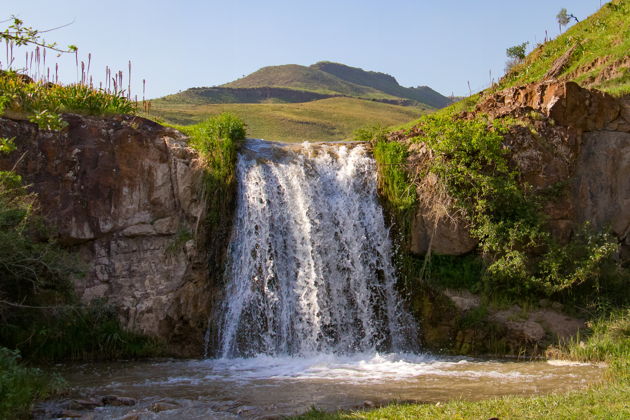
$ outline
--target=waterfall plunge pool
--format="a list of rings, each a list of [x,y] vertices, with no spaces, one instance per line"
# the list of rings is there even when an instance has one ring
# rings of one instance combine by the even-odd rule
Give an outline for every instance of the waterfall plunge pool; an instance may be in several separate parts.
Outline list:
[[[119,362],[61,365],[57,368],[72,387],[71,399],[97,399],[109,395],[134,398],[136,405],[118,407],[106,406],[83,412],[86,419],[121,419],[131,415],[141,419],[246,419],[277,418],[304,413],[312,407],[327,411],[354,409],[385,404],[395,401],[436,403],[455,399],[476,400],[506,395],[535,395],[583,388],[600,380],[604,369],[595,365],[557,362],[524,362],[483,360],[457,357],[438,357],[429,355],[364,353],[347,356],[324,354],[296,357],[259,356],[250,358]],[[50,416],[63,402],[45,403],[42,407]]]
[[[249,139],[240,152],[236,168],[238,183],[237,206],[225,273],[226,287],[221,304],[208,303],[217,311],[214,328],[208,328],[209,353],[219,357],[213,359],[75,364],[58,367],[74,390],[71,399],[97,399],[110,395],[135,399],[133,406],[97,407],[83,416],[92,419],[203,419],[276,418],[303,413],[313,407],[327,411],[375,406],[395,401],[439,402],[456,399],[474,400],[510,394],[525,395],[559,392],[584,387],[601,379],[602,369],[594,365],[495,361],[440,357],[406,352],[420,350],[417,340],[419,330],[398,292],[391,237],[377,195],[377,173],[374,160],[363,145],[285,145]],[[42,418],[50,417],[64,402],[43,404]]]

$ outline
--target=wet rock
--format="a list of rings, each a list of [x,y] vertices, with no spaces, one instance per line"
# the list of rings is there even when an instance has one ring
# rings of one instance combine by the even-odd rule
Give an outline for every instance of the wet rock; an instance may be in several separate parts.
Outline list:
[[[90,399],[89,400],[77,399],[75,400],[71,400],[64,404],[65,408],[73,410],[91,410],[95,408],[103,405],[102,401]]]
[[[111,395],[109,396],[104,396],[101,400],[104,405],[117,406],[132,406],[136,404],[136,400],[132,398],[124,397],[120,397]]]
[[[173,402],[160,401],[153,404],[150,408],[150,410],[156,413],[164,411],[167,411],[176,409],[181,408],[181,405],[177,403]]]
[[[140,420],[141,418],[141,414],[139,413],[130,413],[121,418],[120,420]]]
[[[447,297],[451,299],[456,308],[462,311],[467,311],[479,307],[481,303],[481,298],[477,295],[475,295],[470,292],[466,290],[459,290],[445,289],[444,293]]]
[[[83,417],[83,413],[73,410],[65,409],[55,413],[53,416],[55,418],[79,418]]]

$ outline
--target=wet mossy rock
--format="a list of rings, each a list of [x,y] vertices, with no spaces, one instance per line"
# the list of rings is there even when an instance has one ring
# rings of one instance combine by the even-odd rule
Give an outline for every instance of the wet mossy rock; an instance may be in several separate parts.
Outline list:
[[[7,156],[0,156],[0,170],[15,169],[38,195],[41,211],[50,225],[56,230],[58,241],[73,251],[86,263],[87,272],[84,278],[75,279],[75,288],[82,301],[88,302],[95,298],[104,298],[118,309],[124,327],[162,340],[168,344],[170,352],[182,355],[199,355],[203,350],[203,337],[210,309],[208,304],[215,290],[209,279],[207,259],[209,242],[205,234],[206,202],[202,196],[203,166],[196,151],[189,147],[184,134],[142,118],[129,116],[95,117],[68,114],[63,116],[69,126],[58,132],[41,130],[33,123],[0,118],[0,137],[14,138],[17,149]]]

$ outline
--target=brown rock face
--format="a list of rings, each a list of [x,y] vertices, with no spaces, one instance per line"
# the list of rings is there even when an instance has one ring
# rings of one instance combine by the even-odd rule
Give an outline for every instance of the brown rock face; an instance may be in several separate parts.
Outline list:
[[[38,194],[43,215],[57,230],[60,243],[73,247],[86,262],[88,274],[75,282],[77,293],[86,303],[94,298],[105,298],[119,309],[121,318],[127,328],[163,339],[181,354],[199,354],[208,316],[211,291],[205,260],[204,226],[205,204],[200,195],[201,170],[196,153],[188,147],[182,134],[142,118],[123,116],[101,118],[65,115],[69,127],[61,132],[40,131],[32,123],[0,119],[0,137],[15,137],[18,150],[0,160],[0,169],[16,169]]]
[[[585,133],[582,142],[582,152],[577,160],[576,170],[572,185],[572,195],[576,203],[574,217],[576,221],[582,223],[588,220],[596,229],[609,228],[619,239],[622,246],[622,256],[626,259],[630,259],[630,133],[607,131]]]
[[[592,131],[607,128],[612,124],[615,129],[621,114],[622,107],[620,101],[605,93],[595,90],[584,89],[574,82],[562,82],[548,81],[542,83],[538,83],[506,89],[491,96],[477,106],[476,112],[486,113],[493,117],[498,117],[513,114],[522,114],[530,110],[540,111],[546,116],[553,119],[557,124],[580,131]]]

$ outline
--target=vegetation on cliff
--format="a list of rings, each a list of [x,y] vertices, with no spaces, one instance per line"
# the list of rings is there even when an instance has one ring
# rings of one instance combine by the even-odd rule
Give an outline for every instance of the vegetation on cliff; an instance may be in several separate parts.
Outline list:
[[[523,62],[511,68],[507,75],[492,89],[497,90],[551,78],[574,81],[585,87],[596,88],[617,95],[630,94],[630,58],[627,53],[630,49],[630,3],[626,0],[614,0],[607,3],[596,13],[587,19],[577,23],[558,37],[543,44],[536,46]]]
[[[192,126],[180,126],[176,127],[190,137],[189,144],[198,150],[204,161],[204,196],[207,202],[206,227],[206,233],[208,240],[216,244],[226,244],[222,247],[218,246],[210,247],[216,252],[210,256],[211,273],[222,273],[222,268],[224,256],[222,250],[226,247],[231,229],[236,183],[235,165],[239,143],[246,137],[246,125],[239,117],[230,113],[224,113]]]
[[[114,309],[104,301],[94,301],[87,305],[79,302],[74,292],[73,281],[82,275],[83,267],[75,255],[55,241],[55,232],[40,216],[37,195],[31,192],[20,176],[12,171],[0,171],[0,418],[28,418],[32,401],[46,397],[60,390],[63,385],[61,378],[27,366],[21,361],[22,355],[28,361],[89,360],[156,355],[160,350],[155,341],[124,330]],[[0,116],[20,120],[28,119],[42,130],[62,130],[67,124],[60,114],[71,113],[98,115],[135,112],[136,106],[116,83],[114,89],[95,89],[88,83],[85,71],[82,83],[67,85],[53,83],[49,73],[36,79],[9,69],[0,73]],[[44,49],[60,52],[76,52],[74,45],[65,50],[42,40],[39,31],[25,26],[18,18],[12,18],[10,27],[0,33],[0,39],[7,41],[7,55],[12,63],[13,45],[35,45],[37,63]],[[0,153],[9,154],[16,150],[16,138],[0,138]],[[29,69],[20,69],[26,74]]]
[[[492,91],[473,96],[431,115],[424,116],[393,134],[358,132],[358,139],[372,138],[380,176],[381,192],[398,226],[409,220],[410,206],[423,200],[423,195],[434,199],[432,203],[426,203],[436,217],[464,217],[483,257],[484,265],[475,283],[466,286],[492,299],[526,302],[548,297],[594,310],[628,304],[624,286],[628,280],[628,272],[615,259],[619,246],[614,238],[605,231],[596,232],[588,225],[579,228],[570,243],[563,243],[552,235],[544,206],[560,194],[567,185],[552,185],[545,189],[535,188],[526,182],[511,159],[512,147],[506,144],[506,135],[518,130],[529,130],[535,138],[540,136],[535,127],[542,116],[534,112],[516,117],[492,118],[480,112],[469,112],[494,90],[551,77],[581,81],[586,80],[578,70],[589,65],[589,76],[598,75],[596,85],[618,93],[626,92],[628,68],[627,63],[628,40],[630,4],[625,0],[616,0],[607,4],[596,14],[574,26],[556,39],[539,46],[508,73]],[[400,229],[404,239],[409,232],[404,226]],[[603,64],[614,67],[614,71],[604,71]],[[426,276],[426,260],[419,276]],[[562,69],[550,76],[551,67]],[[560,57],[564,57],[560,67],[556,66]],[[434,209],[443,203],[442,209]]]

